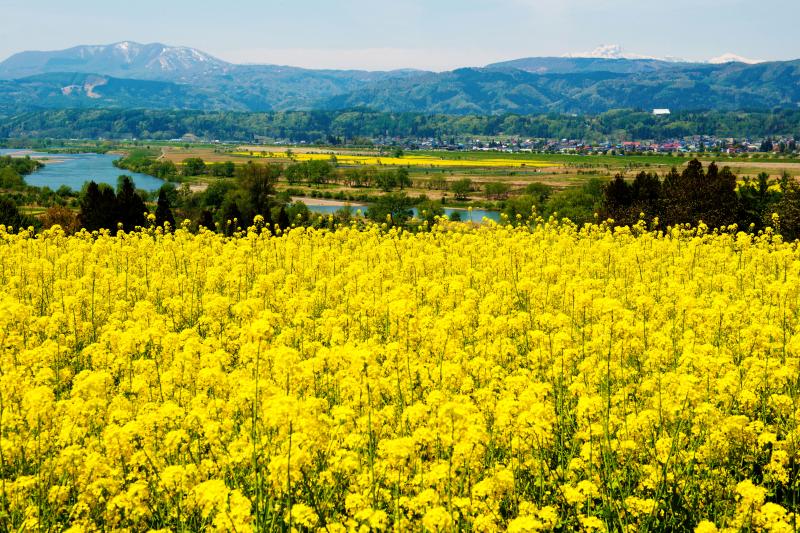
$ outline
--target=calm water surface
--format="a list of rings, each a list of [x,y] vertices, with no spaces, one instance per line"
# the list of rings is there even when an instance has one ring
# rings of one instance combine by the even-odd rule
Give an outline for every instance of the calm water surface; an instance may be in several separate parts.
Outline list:
[[[40,160],[46,165],[40,170],[25,177],[25,182],[32,186],[42,187],[46,186],[54,190],[65,185],[76,191],[80,191],[85,182],[92,181],[103,183],[116,187],[118,176],[127,175],[131,177],[135,183],[137,188],[149,191],[157,191],[165,182],[155,177],[115,168],[112,161],[119,159],[119,155],[97,154],[49,154],[24,150],[0,149],[0,155],[9,155],[23,157],[28,154],[31,158]]]

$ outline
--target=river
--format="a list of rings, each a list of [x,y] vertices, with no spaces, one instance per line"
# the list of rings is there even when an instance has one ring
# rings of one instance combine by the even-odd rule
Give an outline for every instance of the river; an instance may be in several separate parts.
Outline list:
[[[24,178],[28,185],[39,187],[48,187],[54,190],[65,185],[76,191],[80,191],[85,182],[92,181],[99,183],[105,183],[115,187],[119,176],[126,175],[132,178],[137,188],[149,191],[157,191],[165,182],[154,177],[117,168],[113,165],[113,161],[121,157],[117,155],[87,153],[83,154],[50,154],[26,150],[6,149],[0,149],[0,155],[9,155],[17,157],[23,157],[27,155],[34,159],[41,160],[45,165],[42,169]]]
[[[48,187],[55,191],[64,184],[75,191],[80,191],[85,182],[93,180],[98,183],[105,183],[115,187],[119,176],[124,175],[132,176],[137,188],[149,191],[157,191],[165,182],[149,175],[136,173],[117,168],[112,162],[120,157],[115,155],[87,153],[79,154],[53,154],[15,149],[0,149],[0,156],[9,155],[17,157],[29,156],[42,161],[45,165],[42,169],[25,177],[26,183],[32,186]],[[485,218],[495,221],[500,221],[500,212],[477,209],[470,211],[466,209],[444,208],[445,214],[450,217],[457,212],[462,221],[480,222]],[[308,205],[310,211],[322,214],[332,214],[345,206],[345,202],[337,203],[329,205]],[[352,210],[366,212],[367,206],[353,206]],[[413,208],[414,217],[418,215],[418,211]]]

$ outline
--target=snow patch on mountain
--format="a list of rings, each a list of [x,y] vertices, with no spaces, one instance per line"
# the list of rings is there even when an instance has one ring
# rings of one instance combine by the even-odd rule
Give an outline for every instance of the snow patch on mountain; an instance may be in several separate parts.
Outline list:
[[[678,57],[659,57],[626,52],[620,44],[604,44],[589,52],[565,55],[564,57],[577,58],[614,59],[643,60],[656,60],[677,63],[696,62]],[[726,53],[719,56],[703,61],[697,62],[712,64],[722,64],[735,62],[749,64],[757,64],[764,61],[749,58],[732,53]]]
[[[713,64],[722,64],[735,62],[739,63],[752,64],[756,64],[764,62],[763,60],[753,59],[744,57],[736,54],[731,53],[728,53],[712,58],[708,60],[708,63]]]
[[[593,50],[588,52],[567,54],[563,57],[574,58],[612,59],[631,59],[654,60],[662,60],[675,61],[672,59],[668,59],[626,52],[620,44],[603,44]]]

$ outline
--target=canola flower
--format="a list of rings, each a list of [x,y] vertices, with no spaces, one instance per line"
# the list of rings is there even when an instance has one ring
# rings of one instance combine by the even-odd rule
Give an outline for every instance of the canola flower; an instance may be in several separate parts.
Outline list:
[[[374,165],[416,167],[431,167],[508,168],[540,168],[561,166],[561,164],[531,159],[509,159],[499,158],[459,159],[421,155],[406,155],[402,157],[369,155],[334,154],[335,160],[339,164],[356,166],[363,165],[376,166]],[[291,156],[294,160],[302,162],[313,161],[331,161],[333,154],[317,153],[296,153]],[[238,151],[232,155],[255,157],[271,159],[286,159],[290,156],[284,152],[254,152]]]
[[[37,235],[0,229],[0,527],[4,530],[129,531],[534,531],[557,530],[606,531],[793,531],[797,520],[800,251],[770,232],[760,235],[675,228],[663,232],[541,221],[534,227],[456,225],[443,221],[422,234],[355,224],[334,231],[297,228],[276,236],[252,228],[231,238],[204,231],[147,229],[132,233],[65,236],[57,227]]]
[[[737,190],[740,191],[747,189],[750,189],[754,191],[758,190],[759,185],[757,181],[749,180],[741,180],[737,182]],[[779,193],[784,192],[779,182],[772,182],[767,184],[766,192],[770,192]]]

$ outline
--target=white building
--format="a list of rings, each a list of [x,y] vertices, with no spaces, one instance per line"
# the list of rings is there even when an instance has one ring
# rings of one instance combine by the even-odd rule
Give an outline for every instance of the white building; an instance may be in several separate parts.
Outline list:
[[[653,112],[654,115],[670,115],[671,113],[670,109],[654,109]]]

